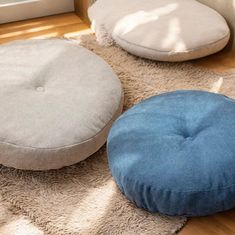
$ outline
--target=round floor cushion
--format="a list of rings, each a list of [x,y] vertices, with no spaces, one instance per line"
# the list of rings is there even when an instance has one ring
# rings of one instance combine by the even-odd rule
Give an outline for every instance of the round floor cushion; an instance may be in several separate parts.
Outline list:
[[[108,138],[108,148],[109,164],[114,178],[123,193],[140,207],[152,212],[158,212],[169,215],[203,216],[235,207],[235,101],[222,95],[199,91],[177,91],[152,97],[135,106],[121,116],[115,123]]]
[[[57,39],[49,40],[32,40],[20,41],[2,45],[0,47],[0,164],[20,169],[37,170],[54,169],[73,164],[83,160],[95,152],[105,143],[108,132],[113,122],[122,111],[122,88],[119,80],[110,67],[100,58],[86,49],[68,41]]]
[[[89,8],[89,16],[92,22],[95,31],[99,41],[105,44],[109,43],[113,40],[128,52],[138,56],[150,59],[164,61],[180,61],[189,60],[206,56],[219,51],[227,45],[230,35],[230,31],[226,22],[222,16],[214,10],[202,4],[195,0],[120,0],[98,0]]]

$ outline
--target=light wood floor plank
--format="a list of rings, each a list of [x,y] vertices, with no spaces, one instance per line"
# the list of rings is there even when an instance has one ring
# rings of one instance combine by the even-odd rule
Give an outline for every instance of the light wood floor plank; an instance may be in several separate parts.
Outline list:
[[[81,21],[81,19],[73,13],[67,13],[69,14],[55,15],[57,16],[44,17],[36,19],[0,25],[0,43],[4,43],[16,40],[34,38],[38,38],[61,37],[70,37],[78,35],[84,32],[91,32],[89,26]]]

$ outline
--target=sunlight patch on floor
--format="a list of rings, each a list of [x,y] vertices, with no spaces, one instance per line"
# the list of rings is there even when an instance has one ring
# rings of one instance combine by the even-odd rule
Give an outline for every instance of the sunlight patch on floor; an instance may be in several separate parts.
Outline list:
[[[69,14],[64,14],[56,16],[52,16],[18,22],[0,25],[0,43],[4,43],[16,40],[29,39],[41,39],[55,37],[64,37],[66,38],[77,37],[81,35],[92,33],[88,25],[82,22],[81,19],[74,14],[68,13]]]
[[[97,188],[91,188],[89,193],[82,198],[81,199],[81,203],[78,204],[80,205],[74,205],[74,209],[71,214],[68,223],[72,230],[73,228],[76,232],[78,227],[82,235],[83,234],[89,234],[89,230],[95,225],[99,224],[99,222],[105,223],[106,222],[101,219],[106,215],[106,212],[108,209],[112,200],[115,195],[116,190],[116,186],[113,180],[111,179],[101,187]],[[75,224],[77,228],[74,227]],[[79,215],[83,215],[82,217]],[[86,213],[83,212],[86,211]]]
[[[223,84],[223,77],[220,77],[220,79],[218,81],[214,82],[210,91],[215,93],[219,93]]]

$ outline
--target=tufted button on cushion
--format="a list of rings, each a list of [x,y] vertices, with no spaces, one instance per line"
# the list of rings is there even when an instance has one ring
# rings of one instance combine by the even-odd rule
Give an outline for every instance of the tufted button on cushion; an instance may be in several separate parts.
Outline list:
[[[195,59],[215,53],[224,48],[228,42],[230,35],[230,31],[226,22],[222,16],[214,10],[202,4],[195,0],[114,0],[98,0],[89,8],[89,15],[98,39],[102,43],[107,45],[113,40],[125,50],[135,55],[150,59],[164,61],[181,61]]]
[[[200,91],[177,91],[152,97],[135,106],[122,115],[114,124],[108,137],[108,153],[110,169],[115,180],[123,193],[140,207],[153,212],[158,212],[169,215],[203,216],[235,207],[235,101],[222,95]]]
[[[0,164],[21,169],[38,170],[54,169],[73,164],[83,160],[95,152],[105,143],[108,132],[113,122],[122,111],[122,88],[119,80],[112,70],[101,58],[84,48],[64,40],[52,39],[50,40],[30,40],[14,42],[0,46]]]
[[[35,89],[39,92],[41,92],[45,91],[44,87],[38,87]]]

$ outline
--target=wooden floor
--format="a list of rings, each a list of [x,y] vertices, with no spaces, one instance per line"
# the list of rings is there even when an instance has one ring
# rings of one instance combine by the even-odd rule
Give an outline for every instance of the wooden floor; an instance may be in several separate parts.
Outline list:
[[[195,65],[205,67],[212,70],[217,71],[224,71],[228,70],[235,69],[235,49],[231,51],[232,50],[227,48],[220,52],[214,55],[209,56],[201,59],[195,60],[193,62]]]
[[[14,23],[4,24],[0,25],[0,43],[3,43],[15,40],[22,39],[30,38],[37,39],[41,38],[60,37],[65,37],[69,38],[77,35],[91,32],[88,25],[82,22],[80,18],[79,18],[73,13],[66,14],[58,15],[53,16],[40,18],[36,19],[23,21]]]
[[[77,35],[91,32],[88,26],[81,21],[74,13],[66,14],[41,18],[33,20],[29,20],[15,23],[0,25],[0,43],[4,43],[18,39],[33,38],[44,38],[60,36],[68,37],[72,37]],[[180,231],[178,235],[235,235],[235,210],[222,213],[211,216],[190,219],[185,228]],[[208,68],[212,70],[221,71],[225,71],[231,69],[235,69],[235,52],[230,52],[225,50],[225,51],[209,57],[202,59],[194,61],[195,65],[204,67]]]

